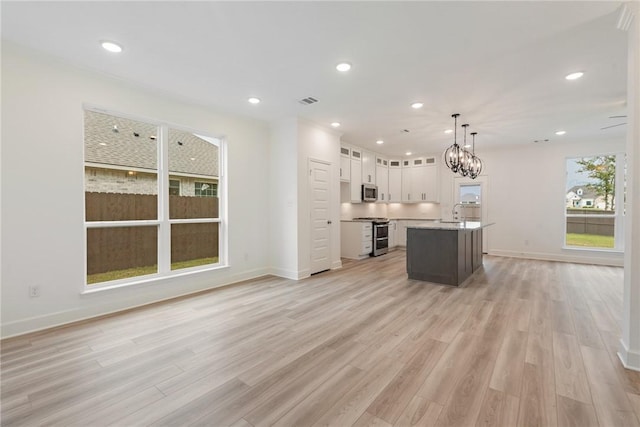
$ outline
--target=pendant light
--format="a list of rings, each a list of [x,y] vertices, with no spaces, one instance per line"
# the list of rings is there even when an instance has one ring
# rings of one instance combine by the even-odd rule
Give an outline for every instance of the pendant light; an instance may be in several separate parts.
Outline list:
[[[463,154],[463,150],[457,143],[457,118],[461,115],[457,113],[451,115],[454,119],[454,144],[447,148],[444,154],[444,158],[446,166],[453,172],[456,173],[460,170],[461,161]]]
[[[473,139],[472,146],[472,150],[471,161],[469,167],[469,176],[473,179],[477,178],[480,174],[482,170],[483,164],[480,158],[475,155],[475,137],[477,134],[477,132],[472,132],[471,134]]]
[[[469,175],[469,168],[471,163],[472,157],[471,153],[466,149],[467,143],[466,145],[466,140],[467,128],[470,124],[462,124],[461,126],[464,130],[464,136],[461,156],[460,159],[460,167],[458,172],[461,176],[465,177]]]

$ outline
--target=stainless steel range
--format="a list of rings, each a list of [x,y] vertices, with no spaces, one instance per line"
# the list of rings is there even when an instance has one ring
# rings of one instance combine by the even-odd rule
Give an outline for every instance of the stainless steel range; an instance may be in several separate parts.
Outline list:
[[[372,244],[372,251],[371,256],[378,256],[384,254],[388,252],[388,225],[389,221],[387,218],[369,217],[364,217],[360,218],[353,218],[356,220],[364,220],[371,221],[373,230],[372,237],[373,241]]]

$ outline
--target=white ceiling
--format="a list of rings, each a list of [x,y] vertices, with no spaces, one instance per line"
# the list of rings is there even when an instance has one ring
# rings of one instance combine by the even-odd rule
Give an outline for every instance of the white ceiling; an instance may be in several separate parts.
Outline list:
[[[453,125],[451,113],[461,113],[461,122],[470,123],[469,132],[477,131],[477,153],[484,147],[508,144],[532,144],[535,139],[549,139],[553,143],[623,139],[626,125],[601,131],[602,127],[625,122],[608,116],[626,114],[626,33],[616,28],[619,2],[257,2],[2,2],[2,38],[61,57],[75,64],[97,70],[210,107],[269,121],[296,115],[327,126],[334,120],[342,123],[343,140],[397,157],[410,149],[414,154],[439,152],[451,143],[453,137],[442,132]],[[103,38],[120,42],[125,50],[118,55],[105,52],[98,44]],[[347,74],[335,71],[335,65],[343,60],[354,64]],[[576,69],[586,72],[582,79],[570,82],[563,77]],[[297,100],[310,96],[318,99],[319,103],[303,107]],[[246,100],[252,95],[263,99],[259,105],[249,105]],[[425,102],[421,111],[409,107],[413,101]],[[553,133],[561,128],[568,133],[560,138]],[[383,139],[386,144],[376,145],[375,140]]]

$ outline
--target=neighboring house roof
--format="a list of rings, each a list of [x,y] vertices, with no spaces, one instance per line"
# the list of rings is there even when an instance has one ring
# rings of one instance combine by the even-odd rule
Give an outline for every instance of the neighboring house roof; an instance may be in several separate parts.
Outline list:
[[[579,198],[584,199],[595,199],[599,197],[597,193],[592,189],[589,187],[585,185],[579,185],[571,188],[567,191],[567,195],[571,194],[572,193]],[[580,195],[578,191],[578,190],[582,190],[582,194]]]
[[[155,125],[92,111],[85,111],[85,162],[157,170],[157,140],[150,139],[157,136],[157,129]],[[189,174],[218,177],[218,159],[219,147],[191,133],[173,129],[169,129],[169,172],[176,174]]]

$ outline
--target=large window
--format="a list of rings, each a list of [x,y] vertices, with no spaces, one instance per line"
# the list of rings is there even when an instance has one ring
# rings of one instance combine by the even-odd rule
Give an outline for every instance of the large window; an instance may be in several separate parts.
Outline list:
[[[121,117],[92,110],[85,110],[85,204],[87,285],[94,287],[103,284],[112,285],[140,280],[140,276],[166,276],[177,270],[207,268],[221,264],[221,227],[223,223],[220,213],[221,198],[218,191],[221,178],[221,143],[218,139],[157,123],[153,123]],[[202,198],[203,184],[212,189]]]
[[[568,158],[566,162],[566,181],[565,214],[566,219],[565,236],[565,247],[611,250],[622,250],[623,239],[622,234],[622,211],[619,207],[619,201],[624,201],[622,193],[625,186],[620,182],[624,180],[624,156],[620,154],[610,154],[587,157]]]

